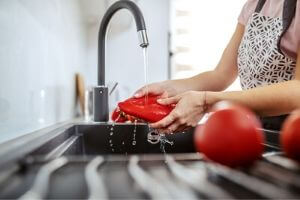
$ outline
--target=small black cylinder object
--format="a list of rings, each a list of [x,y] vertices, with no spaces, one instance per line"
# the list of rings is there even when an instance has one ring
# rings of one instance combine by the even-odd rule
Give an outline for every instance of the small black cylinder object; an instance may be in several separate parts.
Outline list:
[[[94,121],[97,122],[108,122],[109,120],[109,115],[108,96],[108,87],[102,86],[98,86],[94,88],[94,110]]]

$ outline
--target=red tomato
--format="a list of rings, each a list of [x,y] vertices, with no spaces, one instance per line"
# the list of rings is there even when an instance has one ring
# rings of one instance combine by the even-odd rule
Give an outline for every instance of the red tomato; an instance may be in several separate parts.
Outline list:
[[[221,106],[218,103],[213,110],[217,110],[209,118],[204,125],[197,128],[195,134],[195,144],[198,151],[204,153],[207,158],[213,161],[232,167],[245,166],[251,164],[256,160],[260,158],[264,150],[263,145],[264,138],[262,130],[259,130],[261,127],[260,123],[254,114],[246,108],[237,105],[229,104],[226,106]]]
[[[288,156],[298,161],[300,161],[300,110],[296,110],[298,111],[293,112],[286,120],[283,125],[283,126],[280,138],[282,148]]]

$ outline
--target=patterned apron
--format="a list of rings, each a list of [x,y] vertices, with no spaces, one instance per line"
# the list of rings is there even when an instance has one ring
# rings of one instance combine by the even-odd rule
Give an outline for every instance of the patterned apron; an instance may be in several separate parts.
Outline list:
[[[282,54],[277,45],[279,38],[283,31],[283,22],[282,17],[274,18],[262,15],[261,11],[266,1],[264,0],[259,0],[258,4],[254,13],[248,22],[245,28],[245,32],[238,51],[238,71],[241,83],[242,89],[245,90],[258,87],[291,80],[294,78],[296,63],[296,61]],[[271,117],[263,118],[263,122],[264,128],[276,130],[280,130],[281,123],[285,118],[285,116],[281,116],[277,117]]]

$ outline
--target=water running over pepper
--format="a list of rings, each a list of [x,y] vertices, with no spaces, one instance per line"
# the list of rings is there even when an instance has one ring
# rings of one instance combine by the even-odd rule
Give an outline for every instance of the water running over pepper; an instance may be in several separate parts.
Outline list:
[[[149,96],[148,92],[149,94],[148,90],[149,92],[148,87],[148,74],[149,76],[148,69],[148,50],[146,46],[145,48],[143,48],[144,65],[144,77],[146,88],[146,93],[144,99],[145,97],[145,104],[149,103],[148,102],[148,94]]]

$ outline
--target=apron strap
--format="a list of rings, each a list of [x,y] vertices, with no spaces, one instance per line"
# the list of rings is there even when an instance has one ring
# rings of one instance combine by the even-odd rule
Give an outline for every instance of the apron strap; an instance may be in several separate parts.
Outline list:
[[[283,17],[282,15],[283,21],[283,31],[280,37],[277,45],[280,52],[282,54],[280,47],[281,40],[284,35],[288,30],[291,24],[296,12],[297,2],[297,0],[285,0],[284,2],[283,13]]]
[[[297,4],[297,0],[285,0],[283,10],[283,28],[286,32],[286,28],[287,30],[289,26],[292,21],[293,17],[294,18],[296,10]]]
[[[259,1],[255,10],[256,13],[260,13],[266,2],[266,0],[259,0]]]

